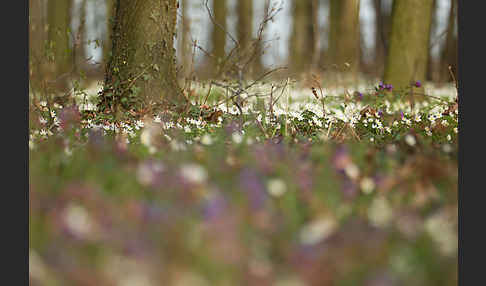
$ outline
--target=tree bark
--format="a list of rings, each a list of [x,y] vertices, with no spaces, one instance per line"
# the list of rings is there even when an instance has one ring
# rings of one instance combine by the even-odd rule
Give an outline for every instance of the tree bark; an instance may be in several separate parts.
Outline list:
[[[238,15],[237,22],[237,38],[242,50],[246,50],[250,47],[252,39],[253,27],[253,0],[239,0],[237,6],[237,11]]]
[[[139,107],[134,105],[143,104],[143,100],[154,100],[172,108],[183,100],[182,91],[178,84],[176,76],[176,62],[174,44],[177,10],[177,0],[115,0],[115,14],[112,40],[112,56],[109,61],[105,76],[104,90],[100,104],[101,109],[121,106],[126,109]]]
[[[441,54],[440,71],[440,81],[443,82],[452,81],[448,67],[451,66],[454,72],[457,72],[457,38],[454,34],[456,22],[457,14],[457,5],[456,0],[451,0],[451,6],[449,14],[448,24],[445,44]]]
[[[50,54],[52,55],[54,63],[51,68],[52,74],[51,80],[56,80],[55,88],[66,90],[68,83],[66,73],[68,73],[72,65],[72,54],[70,42],[70,36],[69,32],[70,28],[71,10],[71,0],[48,0],[48,21],[49,27],[48,34]]]
[[[390,37],[390,46],[386,64],[384,81],[399,89],[408,87],[412,81],[424,81],[426,76],[427,63],[429,44],[433,0],[395,0],[392,9],[392,29]]]
[[[211,36],[212,46],[213,63],[213,68],[217,71],[219,66],[219,62],[225,58],[226,36],[227,27],[226,23],[227,13],[227,5],[226,0],[213,0],[213,7],[214,19],[218,25],[213,25],[213,28]]]
[[[383,8],[383,0],[374,0],[373,2],[375,11],[375,15],[376,19],[375,24],[376,29],[375,36],[375,69],[379,77],[383,77],[384,68],[384,64],[386,57],[388,49],[389,43],[390,21],[390,13]]]
[[[179,53],[183,71],[182,74],[184,77],[188,77],[190,72],[191,59],[191,55],[190,34],[190,19],[188,14],[188,10],[189,0],[180,0],[180,6],[182,18],[181,21],[181,26],[179,45],[178,50],[179,48]]]
[[[112,50],[112,46],[111,46],[113,39],[111,38],[113,27],[112,23],[113,25],[114,17],[113,19],[114,13],[114,0],[105,0],[106,12],[106,34],[104,35],[103,44],[103,60],[105,67],[108,63],[110,58],[110,54]]]
[[[316,35],[317,31],[314,30],[318,28],[314,23],[313,17],[314,11],[314,7],[317,7],[317,1],[313,0],[293,0],[293,28],[290,41],[290,63],[289,63],[292,72],[301,72],[308,68],[315,59],[316,58],[315,54],[318,53],[316,44]]]
[[[29,84],[35,89],[39,89],[38,85],[43,79],[45,73],[44,70],[45,63],[44,56],[44,52],[45,42],[47,38],[47,34],[45,31],[45,17],[44,13],[45,9],[45,1],[41,0],[29,0]]]
[[[341,67],[347,62],[350,66],[346,70],[354,73],[359,69],[360,49],[359,13],[359,0],[330,0],[330,23],[329,46],[329,61]]]

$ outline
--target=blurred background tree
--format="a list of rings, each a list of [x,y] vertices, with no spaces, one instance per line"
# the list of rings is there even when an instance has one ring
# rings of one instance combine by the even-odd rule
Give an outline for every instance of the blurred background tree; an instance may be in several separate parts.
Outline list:
[[[411,82],[419,81],[424,82],[426,78],[426,74],[429,52],[429,42],[433,3],[433,0],[395,0],[393,5],[392,18],[392,28],[390,38],[390,45],[387,60],[384,78],[385,82],[391,84],[397,88],[404,88],[410,86]]]
[[[70,43],[71,29],[70,31],[71,8],[71,1],[61,0],[49,0],[48,3],[48,59],[54,63],[50,65],[50,81],[55,81],[55,86],[62,90],[66,90],[68,86],[68,79],[67,74],[72,66],[72,51]]]

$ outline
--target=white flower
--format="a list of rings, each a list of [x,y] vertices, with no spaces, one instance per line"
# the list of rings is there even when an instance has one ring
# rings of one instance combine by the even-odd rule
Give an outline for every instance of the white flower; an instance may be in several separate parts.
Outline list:
[[[441,124],[446,127],[449,125],[448,121],[444,120],[443,121],[442,119]]]
[[[195,164],[186,164],[181,167],[180,171],[182,176],[187,180],[192,183],[201,183],[205,182],[208,176],[206,171],[202,166]]]
[[[236,132],[235,131],[232,135],[232,139],[235,144],[240,144],[242,142],[243,138],[243,137],[240,133]]]
[[[450,139],[452,139],[450,134],[447,135],[447,140],[450,141],[452,140]]]
[[[69,205],[65,211],[64,217],[64,221],[66,225],[72,232],[76,234],[84,237],[90,234],[93,230],[93,221],[84,207],[77,205]]]
[[[190,127],[189,126],[185,126],[184,129],[185,133],[190,133],[192,131]]]
[[[387,126],[386,128],[385,126],[385,131],[389,133],[390,133],[392,132],[391,128]]]
[[[72,149],[69,148],[69,146],[67,146],[64,148],[64,152],[67,156],[71,156],[72,154]]]
[[[365,194],[369,194],[375,189],[375,185],[374,181],[370,178],[368,177],[366,177],[362,179],[360,185],[361,189]]]
[[[374,198],[368,210],[368,218],[372,224],[378,227],[383,227],[388,225],[393,217],[393,212],[389,204],[387,198],[380,196],[375,198]]]
[[[413,147],[414,145],[415,147],[416,141],[416,140],[414,136],[410,134],[407,134],[405,137],[405,142],[409,145]]]
[[[451,255],[455,253],[457,249],[457,227],[451,219],[449,214],[444,211],[441,211],[427,218],[424,224],[425,230],[438,245],[439,249],[443,254],[447,255]]]
[[[39,121],[42,125],[45,125],[47,122],[47,120],[42,117],[41,118],[40,116]]]
[[[450,153],[452,150],[452,146],[449,144],[444,144],[442,147],[443,151],[447,153]]]
[[[186,146],[182,143],[177,141],[178,140],[174,140],[170,141],[170,146],[173,151],[182,151],[186,150]]]
[[[312,245],[317,243],[321,241],[331,235],[337,229],[337,224],[335,220],[330,217],[323,217],[311,222],[307,224],[301,229],[300,234],[300,240],[302,244],[308,245]]]
[[[149,128],[145,128],[142,132],[140,138],[142,144],[146,146],[151,146],[152,144],[152,135]]]
[[[458,128],[456,126],[454,129],[454,133],[458,134],[456,133],[458,133]]]
[[[154,118],[154,122],[159,123],[161,123],[161,119],[159,115],[156,115]]]
[[[213,142],[212,138],[209,134],[205,134],[205,136],[204,134],[201,140],[201,143],[205,145],[211,145]]]
[[[280,179],[272,179],[267,182],[267,186],[268,192],[272,195],[276,197],[280,197],[282,195],[286,192],[287,187],[284,181]]]
[[[346,175],[352,179],[356,179],[359,175],[359,173],[360,173],[358,168],[355,164],[351,163],[352,164],[347,164],[346,168],[345,166],[345,171]]]

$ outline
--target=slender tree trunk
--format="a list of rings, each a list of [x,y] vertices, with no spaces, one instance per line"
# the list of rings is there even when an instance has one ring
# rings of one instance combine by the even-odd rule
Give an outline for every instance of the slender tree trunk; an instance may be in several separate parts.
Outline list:
[[[451,66],[454,72],[457,72],[457,39],[454,34],[455,27],[456,23],[457,13],[457,5],[456,0],[451,0],[451,8],[450,8],[447,31],[445,44],[441,54],[440,71],[440,82],[452,81],[448,67]]]
[[[346,70],[354,73],[359,69],[360,47],[359,14],[359,0],[331,0],[330,5],[330,18],[329,53],[329,57],[331,62],[341,67],[347,62],[350,66]]]
[[[81,69],[82,70],[85,64],[86,56],[85,48],[86,44],[86,4],[87,0],[83,0],[80,5],[78,13],[79,17],[79,25],[77,30],[74,35],[75,37],[73,45],[73,49],[75,60],[74,72],[78,73]]]
[[[253,27],[253,0],[239,0],[237,4],[237,11],[238,15],[236,29],[237,27],[237,38],[242,50],[246,51],[250,47],[252,39]]]
[[[190,72],[191,59],[191,55],[190,30],[190,19],[188,14],[188,10],[189,0],[180,0],[180,7],[182,16],[181,23],[181,27],[179,44],[180,58],[181,60],[183,73],[181,74],[185,77],[188,77]]]
[[[178,84],[176,76],[176,62],[174,44],[177,10],[177,0],[116,0],[114,25],[113,29],[112,54],[105,75],[105,86],[100,105],[101,109],[117,107],[121,104],[125,109],[139,107],[133,104],[144,103],[140,100],[151,100],[161,102],[168,106],[172,107],[183,100],[181,89]]]
[[[392,18],[392,28],[390,40],[390,46],[385,69],[385,82],[391,84],[397,89],[409,87],[411,81],[424,81],[426,76],[427,63],[429,44],[433,0],[395,0],[393,5]]]
[[[434,81],[438,80],[437,72],[439,68],[438,65],[440,65],[440,60],[433,57],[433,45],[437,45],[440,38],[436,38],[436,34],[438,27],[437,11],[438,9],[438,0],[433,0],[432,8],[431,23],[429,40],[428,59],[426,75],[426,80],[430,81]]]
[[[212,46],[212,54],[215,58],[213,60],[213,66],[216,71],[218,70],[219,62],[225,58],[226,35],[225,31],[227,31],[226,19],[227,17],[227,5],[226,0],[213,0],[213,10],[215,22],[219,25],[213,25],[213,28],[211,36]]]
[[[43,68],[45,64],[44,53],[45,42],[47,37],[45,30],[44,15],[45,1],[41,0],[29,0],[29,82],[35,90],[38,88],[38,83],[42,80],[44,75]]]
[[[68,84],[66,73],[68,73],[72,65],[72,54],[70,42],[70,36],[69,32],[71,15],[71,0],[48,0],[48,21],[49,25],[48,36],[51,55],[53,56],[54,64],[52,67],[52,71],[53,79],[57,79],[56,84],[56,88],[62,89],[66,89]]]
[[[106,68],[107,63],[108,64],[112,49],[112,45],[111,47],[112,42],[111,35],[113,28],[112,24],[114,19],[113,20],[114,12],[114,0],[105,0],[106,12],[106,32],[104,36],[102,44],[103,52],[103,61]]]
[[[383,8],[383,0],[373,0],[376,18],[375,25],[376,29],[375,38],[375,69],[379,77],[383,77],[385,59],[386,59],[389,43],[390,21],[391,19],[389,11]]]

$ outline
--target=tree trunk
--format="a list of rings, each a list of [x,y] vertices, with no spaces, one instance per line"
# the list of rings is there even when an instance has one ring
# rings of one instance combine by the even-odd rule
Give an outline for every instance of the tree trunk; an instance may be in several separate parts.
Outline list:
[[[219,62],[225,58],[226,35],[227,27],[226,23],[227,13],[227,6],[226,0],[213,0],[213,7],[214,19],[218,25],[213,25],[213,28],[211,36],[212,46],[212,55],[214,56],[213,63],[213,68],[218,72]]]
[[[78,13],[79,17],[79,24],[78,29],[75,33],[75,37],[73,45],[73,50],[75,58],[75,62],[74,71],[75,73],[79,73],[83,69],[85,65],[86,55],[85,49],[87,40],[86,33],[86,8],[87,10],[86,4],[87,0],[82,0]]]
[[[419,80],[424,82],[426,74],[428,53],[433,0],[395,0],[392,9],[392,29],[390,37],[390,46],[386,64],[384,81],[399,89],[410,86],[410,82]]]
[[[383,0],[373,0],[376,18],[375,25],[376,29],[375,36],[375,69],[379,77],[383,77],[384,65],[387,53],[389,41],[390,21],[390,13],[383,8]]]
[[[113,29],[113,28],[112,24],[114,20],[113,15],[114,17],[114,0],[105,0],[106,12],[106,34],[104,35],[103,42],[103,60],[105,67],[108,63],[112,49],[111,43],[112,45],[111,33]]]
[[[438,26],[438,20],[437,16],[438,4],[439,1],[435,0],[431,0],[433,1],[431,14],[431,23],[429,40],[428,59],[426,74],[426,81],[434,81],[438,80],[438,76],[437,72],[439,68],[438,65],[440,65],[440,60],[434,58],[433,53],[433,45],[439,45],[440,37],[442,36],[436,37]]]
[[[165,106],[172,107],[183,100],[181,89],[178,84],[176,76],[176,62],[174,44],[177,10],[177,0],[115,0],[115,16],[113,29],[112,54],[105,75],[105,84],[100,107],[102,109],[121,106],[126,109],[142,106],[133,106],[140,104],[145,100],[151,100],[163,103]]]
[[[315,58],[315,54],[318,52],[315,45],[316,44],[315,37],[316,32],[313,30],[318,27],[314,25],[313,18],[313,7],[316,5],[315,0],[293,0],[293,28],[290,43],[290,63],[289,63],[292,72],[301,72],[308,68]]]
[[[68,81],[67,73],[68,73],[72,65],[72,53],[70,43],[70,36],[69,32],[70,28],[71,10],[71,0],[48,0],[48,21],[49,27],[48,34],[50,54],[53,55],[51,59],[54,63],[51,68],[52,76],[51,80],[56,80],[55,87],[63,90],[67,89]]]
[[[448,67],[451,66],[454,72],[457,73],[457,38],[454,34],[456,22],[457,15],[456,13],[457,9],[457,5],[456,0],[451,0],[451,8],[450,8],[447,31],[445,44],[444,45],[444,49],[442,50],[440,68],[440,81],[443,82],[452,81]]]
[[[29,83],[36,91],[39,87],[38,84],[43,80],[44,74],[43,68],[45,64],[44,55],[44,46],[47,36],[45,32],[44,13],[45,1],[41,0],[29,0]]]
[[[330,23],[329,46],[329,58],[331,62],[342,68],[346,62],[350,65],[346,70],[354,73],[359,69],[360,49],[359,13],[359,0],[330,0]]]
[[[253,9],[252,5],[253,0],[239,0],[237,6],[237,11],[238,15],[236,29],[237,27],[237,38],[242,50],[245,51],[250,47],[252,39],[253,27]]]
[[[190,72],[191,59],[192,59],[191,55],[190,32],[190,19],[188,14],[188,10],[189,0],[180,0],[182,17],[181,18],[181,26],[179,45],[178,50],[179,48],[179,53],[183,71],[182,74],[184,77],[188,77]]]

